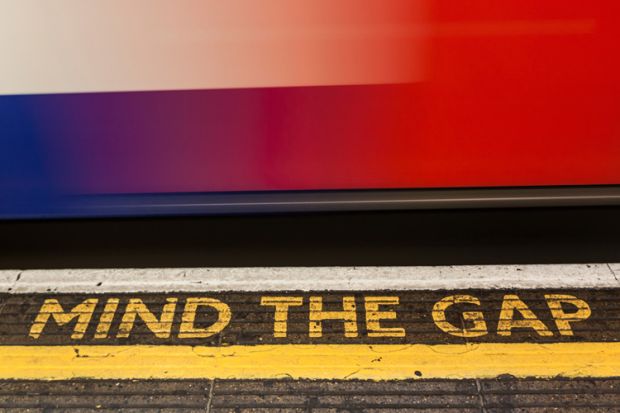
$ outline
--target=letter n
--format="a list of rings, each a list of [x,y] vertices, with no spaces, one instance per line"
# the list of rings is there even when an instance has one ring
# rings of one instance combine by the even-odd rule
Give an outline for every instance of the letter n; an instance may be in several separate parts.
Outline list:
[[[117,338],[128,338],[134,326],[137,315],[143,320],[149,330],[158,338],[165,339],[170,337],[177,301],[177,298],[168,298],[166,303],[163,307],[159,321],[156,316],[150,311],[141,299],[130,299],[127,305],[118,329]]]

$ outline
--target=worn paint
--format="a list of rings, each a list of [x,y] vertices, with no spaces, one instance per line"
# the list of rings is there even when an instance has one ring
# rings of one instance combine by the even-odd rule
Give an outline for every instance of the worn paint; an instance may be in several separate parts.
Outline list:
[[[5,346],[0,351],[0,379],[58,380],[80,378],[105,379],[198,379],[267,379],[282,378],[305,379],[355,379],[374,380],[491,378],[506,374],[518,377],[620,377],[620,342],[604,343],[557,343],[551,344],[517,343],[487,343],[455,345],[373,345],[351,344],[230,346],[226,347],[192,346]]]
[[[482,312],[478,311],[464,311],[462,314],[462,320],[473,325],[470,327],[458,327],[447,321],[446,312],[452,306],[458,304],[472,304],[476,306],[480,306],[480,300],[476,297],[469,295],[455,295],[446,297],[435,303],[432,314],[436,326],[446,333],[459,337],[480,337],[488,334],[488,329]]]
[[[366,319],[366,326],[369,337],[405,337],[406,335],[405,329],[401,327],[385,327],[380,324],[382,320],[397,320],[397,313],[393,310],[381,310],[382,307],[387,306],[398,306],[400,299],[396,296],[365,296],[364,298]]]
[[[220,333],[229,325],[233,316],[232,308],[223,301],[210,297],[186,297],[180,320],[175,316],[179,297],[160,297],[160,302],[146,304],[141,298],[128,298],[119,312],[119,298],[107,298],[101,312],[94,316],[100,298],[87,298],[66,310],[57,298],[48,298],[44,300],[30,328],[29,338],[39,339],[47,325],[53,322],[60,326],[72,325],[72,340],[83,340],[91,322],[97,326],[93,339],[108,339],[117,311],[120,319],[116,334],[116,339],[128,339],[132,333],[138,318],[157,339],[169,339],[175,330],[179,339],[204,339]],[[312,295],[307,298],[308,306],[297,310],[306,315],[308,338],[315,339],[323,337],[323,322],[342,323],[345,338],[354,339],[365,335],[370,338],[405,338],[409,331],[403,327],[381,325],[382,321],[397,321],[400,308],[400,297],[396,295],[375,295],[366,294],[358,296],[346,295],[340,298],[339,310],[332,301],[329,309],[325,309],[322,296]],[[478,310],[482,303],[477,296],[457,294],[445,297],[435,302],[431,314],[435,327],[448,335],[465,338],[483,337],[490,333],[484,312]],[[499,336],[511,337],[514,329],[535,331],[540,337],[552,337],[557,336],[517,294],[504,294],[500,308],[495,308],[499,313],[496,332]],[[560,336],[574,336],[572,324],[587,320],[592,313],[588,302],[568,294],[543,294],[548,308],[543,312],[537,308],[538,314],[550,315]],[[297,296],[262,296],[256,305],[256,310],[261,311],[273,307],[273,338],[287,339],[289,315],[290,309],[303,306],[306,302],[303,297]],[[204,314],[210,308],[217,316],[208,326],[196,327],[196,319],[200,312]],[[363,310],[358,312],[357,301],[364,302]],[[453,312],[452,322],[448,320],[448,311]],[[360,325],[365,319],[365,328],[360,332]],[[574,311],[566,311],[566,305],[573,307]],[[453,321],[461,319],[460,325],[455,325]],[[453,315],[460,315],[456,320]]]

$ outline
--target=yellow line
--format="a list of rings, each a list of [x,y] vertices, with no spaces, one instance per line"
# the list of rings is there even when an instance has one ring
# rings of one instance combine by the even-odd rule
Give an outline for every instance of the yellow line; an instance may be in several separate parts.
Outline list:
[[[121,346],[0,346],[0,379],[26,379],[55,380],[79,378],[108,379],[166,379],[170,378],[189,379],[205,378],[210,379],[269,379],[276,378],[396,380],[415,378],[490,378],[505,374],[521,377],[607,377],[620,376],[620,343],[565,343],[543,344],[521,343],[492,343],[461,345],[365,345],[359,344],[271,345],[215,347],[125,345]]]

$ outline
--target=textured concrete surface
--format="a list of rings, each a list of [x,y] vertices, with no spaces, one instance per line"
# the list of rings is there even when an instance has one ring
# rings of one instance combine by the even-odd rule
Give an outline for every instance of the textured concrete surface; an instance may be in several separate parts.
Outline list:
[[[0,381],[0,411],[9,413],[26,412],[85,412],[108,411],[135,412],[320,412],[393,412],[397,411],[434,412],[446,411],[473,412],[616,412],[620,403],[620,379],[594,380],[519,380],[503,378],[495,380],[448,380],[403,382],[325,381],[243,381],[227,380],[205,381],[175,381],[21,382]]]
[[[189,287],[187,292],[158,293],[123,292],[110,294],[96,289],[98,283],[123,278],[124,271],[95,270],[93,279],[86,277],[87,271],[73,271],[73,280],[89,278],[80,288],[87,288],[88,293],[58,293],[66,287],[58,280],[55,284],[52,275],[66,272],[32,273],[47,276],[48,287],[39,293],[19,294],[13,290],[0,295],[0,351],[9,351],[12,346],[60,346],[104,344],[111,345],[156,344],[162,346],[184,344],[212,347],[238,345],[259,346],[265,344],[330,344],[351,343],[352,338],[344,338],[343,322],[325,321],[322,338],[309,338],[309,296],[321,296],[326,311],[341,310],[343,296],[354,296],[360,335],[353,342],[371,344],[414,344],[535,343],[544,351],[552,343],[620,343],[620,288],[560,288],[554,279],[546,279],[546,288],[515,288],[435,290],[307,291],[220,292],[204,290],[198,295],[216,298],[228,304],[231,310],[231,322],[220,334],[204,339],[180,339],[178,335],[183,309],[181,304],[173,310],[171,334],[166,338],[156,337],[146,323],[139,319],[128,339],[117,336],[123,306],[131,299],[140,298],[158,319],[163,315],[162,306],[172,296],[182,302],[200,292]],[[463,380],[425,379],[393,381],[265,380],[99,380],[42,381],[0,380],[0,412],[93,412],[97,411],[146,412],[354,412],[439,411],[478,412],[620,412],[620,377],[539,379],[501,376],[494,379]],[[503,277],[518,277],[522,271],[527,275],[516,279],[521,283],[535,282],[546,274],[568,274],[563,282],[578,286],[593,279],[582,278],[584,274],[593,274],[596,280],[615,285],[614,272],[619,264],[567,266],[497,267],[485,273],[481,267],[464,267],[454,270],[459,279],[475,276],[500,272]],[[56,299],[67,311],[88,298],[98,298],[98,302],[83,339],[73,341],[71,334],[77,324],[75,320],[64,325],[49,322],[38,339],[29,338],[29,331],[45,299]],[[475,310],[483,313],[490,332],[484,336],[466,338],[450,336],[438,328],[432,317],[434,304],[445,296],[467,294],[479,298],[480,305],[447,309],[446,316],[453,325],[464,326],[471,321],[463,317],[463,310]],[[384,326],[402,326],[408,333],[403,337],[368,337],[363,297],[376,294],[400,297],[396,320],[385,320]],[[516,328],[509,337],[497,335],[500,308],[507,295],[517,295],[552,332],[553,336],[542,336],[532,329]],[[545,294],[572,295],[587,302],[591,312],[587,319],[571,323],[572,336],[561,334],[549,309]],[[274,337],[274,309],[260,305],[261,296],[301,296],[302,305],[289,309],[288,336],[284,341]],[[111,323],[109,337],[94,340],[95,326],[109,297],[119,299],[119,312]],[[288,283],[309,276],[306,268],[296,273],[295,269],[285,268],[274,271]],[[338,269],[318,269],[335,282],[350,283],[353,278]],[[29,272],[2,272],[4,282],[15,289]],[[198,280],[209,273],[199,269],[183,273],[184,269],[174,273],[174,280]],[[251,270],[233,269],[221,271],[240,285]],[[215,313],[207,311],[196,315],[197,326],[206,326],[215,322]],[[353,275],[374,274],[381,269],[351,268]],[[423,269],[437,278],[439,269],[448,274],[454,267]],[[386,274],[388,281],[392,270],[398,273],[399,268],[389,268]],[[564,309],[570,313],[576,310],[569,306]],[[416,276],[406,280],[415,284]]]

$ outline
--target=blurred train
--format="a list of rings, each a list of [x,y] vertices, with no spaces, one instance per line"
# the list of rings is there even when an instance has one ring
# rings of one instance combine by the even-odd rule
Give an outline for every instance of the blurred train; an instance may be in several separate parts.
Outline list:
[[[541,205],[620,204],[620,2],[613,0],[328,0],[134,1],[85,2],[64,0],[42,4],[34,0],[3,3],[0,7],[0,210],[1,219],[199,214],[315,210]]]

